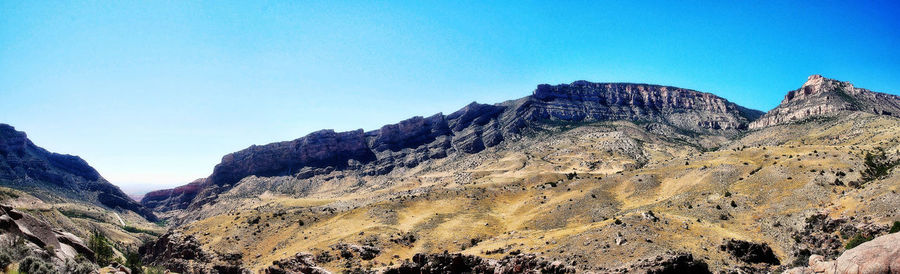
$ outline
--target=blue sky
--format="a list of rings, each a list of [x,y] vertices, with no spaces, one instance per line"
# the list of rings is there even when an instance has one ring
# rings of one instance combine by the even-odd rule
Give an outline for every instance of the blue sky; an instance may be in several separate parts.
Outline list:
[[[173,186],[209,175],[223,155],[256,144],[295,139],[318,129],[372,129],[416,115],[447,114],[473,101],[492,103],[528,96],[538,83],[566,83],[579,80],[665,84],[715,93],[741,105],[766,111],[776,106],[788,90],[798,88],[810,73],[852,82],[857,86],[895,94],[900,92],[900,2],[891,1],[749,1],[620,1],[614,2],[544,1],[394,1],[305,1],[245,3],[218,1],[76,1],[85,3],[38,1],[0,1],[0,120],[28,133],[33,142],[50,150],[82,156],[112,182],[131,192]]]

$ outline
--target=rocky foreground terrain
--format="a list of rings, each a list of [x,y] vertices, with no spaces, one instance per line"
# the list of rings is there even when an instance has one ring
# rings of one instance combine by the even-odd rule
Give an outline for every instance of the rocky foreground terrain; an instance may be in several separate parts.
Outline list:
[[[339,272],[434,273],[458,272],[517,273],[533,271],[555,273],[585,272],[614,273],[720,272],[745,273],[790,271],[809,274],[810,262],[840,261],[852,249],[865,254],[875,243],[852,248],[871,239],[893,248],[890,232],[900,229],[900,180],[894,171],[900,160],[899,97],[856,88],[852,84],[813,75],[797,90],[789,92],[780,106],[766,114],[739,106],[711,94],[678,88],[643,84],[578,82],[560,85],[539,85],[531,96],[492,105],[473,103],[454,113],[414,118],[371,131],[319,131],[296,140],[251,147],[225,156],[210,176],[180,188],[149,193],[141,202],[171,219],[170,231],[142,249],[146,264],[157,264],[179,272],[219,272],[314,273]]]

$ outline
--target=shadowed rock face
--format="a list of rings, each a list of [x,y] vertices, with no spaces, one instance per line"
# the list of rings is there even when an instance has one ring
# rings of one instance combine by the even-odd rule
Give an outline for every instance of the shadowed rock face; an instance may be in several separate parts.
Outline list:
[[[129,210],[137,213],[152,221],[156,221],[156,216],[148,209],[131,199],[117,187],[111,184],[101,177],[99,173],[80,158],[76,156],[52,153],[35,145],[29,140],[24,132],[17,131],[11,126],[4,124],[0,124],[0,186],[4,186],[25,191],[43,199],[54,199],[63,198],[87,202],[114,209]]]
[[[202,188],[206,178],[200,178],[186,185],[177,187],[172,189],[159,190],[150,192],[144,195],[141,201],[142,204],[146,207],[158,210],[163,210],[169,208],[186,208]]]
[[[762,113],[744,108],[712,94],[666,86],[620,83],[594,83],[579,81],[570,84],[538,86],[532,96],[493,105],[472,103],[449,115],[438,114],[428,117],[415,117],[368,132],[360,130],[338,133],[331,130],[319,131],[295,140],[251,147],[225,156],[205,182],[200,183],[196,196],[186,191],[168,190],[153,192],[142,200],[142,204],[162,210],[195,208],[207,203],[245,177],[292,175],[303,178],[336,170],[357,169],[368,175],[386,174],[399,167],[412,168],[425,161],[447,157],[459,153],[472,154],[497,145],[529,128],[539,128],[543,123],[624,120],[666,123],[686,131],[725,136],[734,136]]]
[[[765,114],[749,125],[753,129],[803,120],[810,117],[828,115],[843,111],[859,111],[882,115],[900,117],[900,96],[875,92],[865,89],[854,87],[850,82],[843,82],[813,74],[801,88],[789,92],[779,106]]]
[[[217,186],[232,184],[249,175],[270,176],[292,174],[304,167],[325,167],[344,168],[348,166],[350,160],[366,163],[375,159],[375,154],[367,147],[365,135],[362,130],[338,133],[331,130],[322,130],[292,141],[274,143],[261,146],[255,146],[224,156],[221,163],[215,167],[212,175],[208,178],[208,182]]]

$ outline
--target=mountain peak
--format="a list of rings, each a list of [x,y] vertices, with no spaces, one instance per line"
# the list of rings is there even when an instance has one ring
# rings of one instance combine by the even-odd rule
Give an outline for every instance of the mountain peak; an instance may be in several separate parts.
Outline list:
[[[851,83],[828,78],[818,74],[814,74],[808,77],[807,81],[798,89],[790,91],[786,94],[780,105],[764,115],[759,119],[750,124],[750,128],[754,129],[802,120],[814,116],[830,115],[842,111],[859,111],[882,115],[896,116],[900,115],[900,97],[893,95],[876,92],[856,87]]]

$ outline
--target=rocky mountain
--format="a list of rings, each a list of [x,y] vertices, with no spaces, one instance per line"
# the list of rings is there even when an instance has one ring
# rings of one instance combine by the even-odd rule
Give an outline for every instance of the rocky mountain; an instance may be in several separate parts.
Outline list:
[[[4,124],[0,124],[0,186],[22,190],[47,202],[80,201],[115,210],[129,211],[134,212],[151,221],[156,221],[157,218],[152,211],[131,199],[118,188],[101,177],[99,173],[82,159],[76,156],[53,153],[37,146],[29,140],[24,132],[16,131],[14,127]]]
[[[540,85],[531,96],[492,105],[473,103],[451,114],[417,117],[371,131],[320,131],[295,140],[253,147],[225,156],[211,176],[181,188],[156,192],[142,202],[170,216],[171,231],[145,249],[145,262],[183,271],[212,272],[219,270],[282,273],[293,271],[322,273],[326,271],[411,273],[472,270],[501,272],[512,269],[557,272],[668,273],[672,271],[743,273],[777,272],[805,265],[814,257],[833,261],[857,242],[885,235],[900,214],[900,177],[893,172],[900,163],[900,119],[885,112],[844,109],[826,119],[807,119],[802,123],[787,123],[750,130],[749,124],[762,115],[710,94],[664,86],[580,81],[560,86]]]
[[[416,117],[367,132],[360,130],[345,132],[322,130],[295,140],[251,147],[225,156],[206,180],[175,189],[158,191],[150,194],[142,200],[143,205],[161,210],[196,208],[211,201],[245,177],[294,175],[298,178],[307,178],[337,170],[355,169],[369,175],[384,175],[397,168],[412,168],[424,161],[444,158],[456,154],[473,154],[518,136],[522,131],[534,130],[553,123],[580,123],[621,120],[663,124],[684,133],[726,137],[736,135],[763,113],[739,106],[715,95],[682,88],[655,85],[623,83],[593,83],[585,81],[577,81],[570,84],[552,85],[539,85],[531,95],[517,100],[492,105],[473,103],[449,115],[438,114],[428,117]],[[709,142],[690,140],[700,146],[708,146]]]
[[[855,87],[850,83],[827,78],[820,75],[812,75],[799,89],[788,92],[781,104],[750,124],[750,128],[756,129],[774,125],[800,121],[812,117],[829,115],[844,111],[859,111],[888,116],[900,117],[900,96],[881,93]]]

